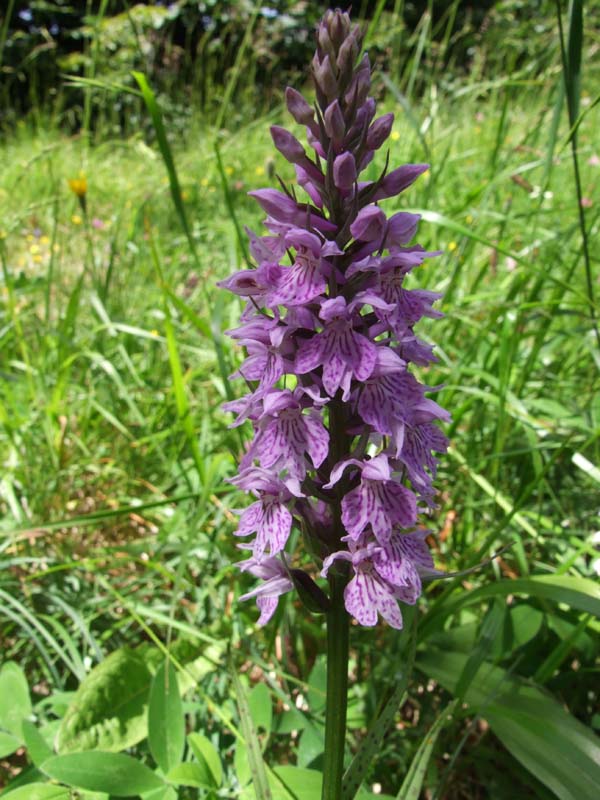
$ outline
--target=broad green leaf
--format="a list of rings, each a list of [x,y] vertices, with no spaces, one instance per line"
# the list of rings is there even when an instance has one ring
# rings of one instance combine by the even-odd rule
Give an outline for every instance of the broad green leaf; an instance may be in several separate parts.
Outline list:
[[[270,777],[270,784],[272,791],[273,800],[289,800],[290,796],[296,800],[315,800],[321,796],[322,775],[319,771],[286,765],[274,768],[273,773]]]
[[[202,655],[194,657],[191,661],[184,658],[180,658],[177,652],[177,641],[170,651],[185,665],[185,671],[178,674],[178,681],[180,693],[183,694],[195,686],[207,675],[213,673],[216,669],[220,668],[221,661],[225,646],[225,642],[219,642],[208,646],[202,645]]]
[[[22,730],[21,725],[22,721],[31,715],[32,708],[27,681],[23,670],[14,662],[6,662],[0,670],[0,727],[22,741]]]
[[[562,800],[596,800],[600,783],[600,739],[589,729],[573,717],[555,700],[536,687],[498,667],[485,663],[474,678],[465,695],[465,700],[487,720],[496,735],[513,755],[518,760]],[[457,678],[461,673],[467,660],[467,655],[429,647],[418,659],[418,667],[450,691],[455,691]]]
[[[37,783],[31,783],[8,792],[1,795],[2,800],[69,800],[70,796],[69,790],[64,787],[54,785]]]
[[[178,800],[178,795],[175,789],[171,786],[166,786],[166,785],[155,790],[142,794],[143,800]]]
[[[171,661],[161,663],[155,675],[151,685],[148,712],[148,737],[150,750],[156,762],[166,774],[182,760],[185,743],[185,722],[177,679],[177,673]]]
[[[278,734],[289,734],[293,731],[302,731],[307,724],[307,717],[300,711],[293,706],[290,709],[276,714],[273,720],[273,733]]]
[[[318,714],[325,711],[326,698],[327,672],[326,658],[319,656],[316,660],[309,677],[308,682],[309,686],[307,694],[307,699],[310,710],[312,714]]]
[[[0,731],[0,758],[3,758],[11,754],[21,746],[21,740],[11,734]]]
[[[53,755],[53,751],[36,726],[31,721],[24,721],[23,728],[24,741],[29,757],[35,766],[39,768],[43,762]]]
[[[55,756],[47,760],[43,766],[43,772],[52,778],[73,787],[96,792],[105,792],[116,797],[130,797],[157,789],[163,785],[162,779],[146,766],[133,758],[124,754],[96,751],[87,751]]]
[[[471,651],[456,686],[455,693],[461,700],[465,692],[492,649],[495,640],[500,630],[506,615],[506,605],[497,597],[482,622],[474,646]]]
[[[267,734],[270,733],[272,721],[272,700],[267,686],[263,683],[258,683],[250,692],[248,696],[248,704],[254,725],[256,729],[262,728]]]
[[[209,770],[203,768],[200,764],[193,762],[187,762],[176,765],[166,774],[166,780],[173,784],[198,788],[213,788],[213,784]]]
[[[240,786],[244,786],[252,781],[252,774],[249,763],[248,754],[248,749],[242,741],[238,740],[235,745],[234,762],[234,768],[236,776]]]
[[[96,749],[108,752],[118,752],[136,744],[147,735],[146,703],[151,682],[151,675],[144,652],[122,647],[111,654],[88,674],[78,689],[62,721],[57,738],[57,749],[60,754]]]
[[[439,735],[446,722],[451,719],[458,701],[454,700],[440,714],[427,733],[423,738],[409,768],[400,790],[397,796],[397,800],[418,800],[420,796],[426,771]]]
[[[454,598],[447,598],[444,603],[427,614],[420,626],[419,635],[421,641],[445,618],[468,606],[493,596],[506,596],[510,594],[522,594],[548,599],[558,603],[564,603],[575,609],[590,613],[600,618],[600,585],[590,579],[566,575],[551,574],[511,580],[503,580],[488,584],[470,592],[465,592]]]
[[[313,722],[308,722],[301,733],[297,750],[297,762],[298,766],[305,768],[315,765],[316,760],[320,758],[324,751],[324,724],[318,721]]]
[[[513,643],[515,648],[522,647],[534,638],[538,633],[543,623],[544,615],[540,610],[526,603],[521,603],[510,610],[510,617],[514,641]]]
[[[217,788],[222,784],[222,764],[218,752],[210,740],[204,735],[197,733],[193,733],[188,736],[188,742],[199,764],[205,766],[209,771],[212,777],[212,781]]]

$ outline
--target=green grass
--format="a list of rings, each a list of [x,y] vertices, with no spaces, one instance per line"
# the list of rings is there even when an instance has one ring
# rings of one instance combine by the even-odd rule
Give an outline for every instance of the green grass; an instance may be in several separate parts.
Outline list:
[[[304,684],[323,638],[319,621],[289,604],[280,639],[272,627],[257,635],[254,608],[235,604],[247,580],[236,575],[233,508],[242,502],[223,480],[233,474],[242,443],[219,407],[232,389],[224,378],[241,358],[222,337],[241,309],[213,285],[244,262],[237,226],[259,228],[261,215],[245,191],[274,183],[273,170],[289,180],[290,168],[271,150],[268,124],[284,117],[277,111],[232,133],[207,129],[198,118],[183,140],[171,142],[191,245],[159,149],[138,137],[95,144],[23,124],[2,144],[0,324],[0,452],[4,471],[0,483],[0,620],[4,657],[18,660],[41,690],[73,689],[91,667],[123,642],[166,641],[192,629],[233,644],[238,665],[264,670],[275,697]],[[424,214],[417,241],[427,248],[445,251],[415,274],[413,284],[444,293],[444,320],[421,324],[421,334],[435,343],[439,361],[425,376],[430,385],[444,384],[437,399],[452,412],[451,453],[442,459],[438,481],[440,508],[430,523],[437,537],[436,562],[447,570],[473,567],[503,545],[511,545],[493,564],[463,579],[432,585],[424,604],[433,610],[432,634],[442,637],[451,631],[499,630],[484,602],[453,611],[451,626],[443,604],[466,595],[466,589],[499,579],[546,575],[594,577],[592,535],[598,528],[598,472],[600,464],[600,359],[592,323],[593,299],[583,257],[578,204],[565,114],[554,125],[561,75],[557,65],[542,79],[515,84],[506,80],[433,88],[404,111],[390,91],[385,105],[397,113],[389,163],[430,160],[432,170],[387,210],[416,209]],[[463,691],[486,658],[525,679],[536,677],[585,723],[592,723],[596,620],[578,609],[560,609],[547,598],[528,596],[518,606],[544,621],[500,650],[491,641],[464,670]],[[482,734],[480,758],[457,741],[471,732],[459,714],[451,731],[434,728],[451,759],[429,767],[428,780],[458,798],[464,786],[485,785],[508,798],[515,779],[525,794],[548,791],[512,758],[505,771],[494,767],[499,742]],[[358,729],[371,718],[405,644],[389,631],[378,631],[375,651],[371,632],[353,630],[354,724]],[[439,716],[444,690],[419,675],[421,693],[403,711],[404,736],[395,729],[369,777],[396,792],[425,731]],[[582,119],[577,142],[589,243],[599,240],[598,108]],[[82,170],[88,181],[85,215],[66,182]],[[207,690],[212,703],[227,703],[226,674]],[[598,93],[592,77],[583,86],[583,107]],[[591,247],[591,271],[597,277],[599,256]],[[569,642],[557,658],[552,655],[561,640]],[[369,169],[378,175],[383,155]]]

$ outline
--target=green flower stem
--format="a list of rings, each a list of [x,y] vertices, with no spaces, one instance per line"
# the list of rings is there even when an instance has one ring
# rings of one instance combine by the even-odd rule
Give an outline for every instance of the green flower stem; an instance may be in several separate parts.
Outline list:
[[[343,594],[347,578],[332,572],[330,579],[331,593],[331,609],[327,615],[327,684],[324,761],[323,772],[322,800],[341,800],[341,796],[346,728],[349,645],[349,616],[345,610]]]

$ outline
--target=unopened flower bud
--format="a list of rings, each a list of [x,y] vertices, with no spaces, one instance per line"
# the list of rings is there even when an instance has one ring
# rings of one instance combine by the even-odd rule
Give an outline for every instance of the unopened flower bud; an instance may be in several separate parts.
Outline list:
[[[429,168],[429,164],[408,164],[400,167],[387,174],[383,179],[373,197],[373,201],[377,201],[398,195],[408,187],[424,172]]]
[[[300,142],[286,129],[279,126],[271,126],[270,130],[272,138],[276,148],[286,159],[292,163],[297,163],[303,160],[306,155],[304,148]]]
[[[345,123],[342,111],[337,98],[326,109],[324,115],[324,122],[327,135],[336,142],[340,142],[344,138],[345,130]]]
[[[300,93],[291,87],[287,87],[285,94],[286,104],[289,112],[298,124],[310,126],[314,123],[314,112],[310,105]]]
[[[313,60],[313,71],[315,82],[327,99],[330,101],[337,96],[338,90],[338,85],[329,56],[327,54],[319,64],[318,58]]]
[[[356,240],[365,241],[373,241],[383,236],[386,225],[386,218],[384,212],[377,207],[371,205],[361,209],[356,218],[350,227],[350,231],[352,235]]]
[[[386,246],[399,246],[407,244],[414,236],[420,219],[420,215],[406,212],[399,212],[391,217],[388,221],[386,236]]]
[[[351,25],[350,18],[347,12],[341,12],[338,8],[332,15],[328,21],[328,27],[331,40],[336,48],[339,49],[341,45],[350,33],[351,29]]]
[[[353,187],[357,176],[355,159],[351,153],[345,152],[335,158],[333,166],[333,177],[335,186],[342,191],[348,191]]]
[[[356,37],[352,34],[344,40],[339,50],[337,58],[337,66],[341,76],[347,76],[351,79],[352,70],[360,51],[360,46]]]
[[[354,102],[358,108],[365,102],[370,88],[370,76],[371,72],[368,54],[365,54],[355,72],[354,76],[345,96],[346,102],[350,104]]]
[[[394,119],[393,113],[388,113],[378,118],[371,126],[367,135],[367,146],[369,150],[378,150],[390,135]]]
[[[330,38],[329,32],[326,25],[321,24],[317,30],[317,34],[318,50],[322,57],[326,55],[335,60],[336,55],[334,46]]]

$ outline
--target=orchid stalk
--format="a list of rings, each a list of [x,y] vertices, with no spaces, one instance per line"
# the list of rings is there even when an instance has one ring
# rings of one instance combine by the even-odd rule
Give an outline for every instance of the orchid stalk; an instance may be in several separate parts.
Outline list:
[[[235,426],[250,420],[255,434],[232,483],[256,498],[241,514],[237,534],[250,554],[239,566],[261,581],[240,599],[256,598],[262,626],[273,616],[280,596],[295,589],[311,609],[326,613],[328,670],[323,799],[340,798],[345,739],[349,628],[351,616],[362,626],[376,626],[379,614],[393,628],[402,629],[401,603],[415,604],[421,593],[423,577],[435,574],[420,516],[435,508],[433,485],[437,463],[434,453],[445,452],[448,442],[435,423],[449,420],[448,413],[427,396],[432,389],[419,383],[410,366],[424,367],[435,360],[431,346],[417,338],[413,328],[421,318],[442,316],[432,307],[439,294],[405,287],[406,275],[436,253],[412,243],[420,217],[401,211],[388,218],[378,203],[404,192],[428,167],[424,164],[408,164],[389,171],[387,163],[376,181],[359,179],[392,132],[393,114],[376,117],[376,103],[370,95],[371,70],[368,55],[361,56],[363,34],[344,11],[327,11],[317,29],[317,47],[311,68],[316,98],[314,107],[293,87],[286,90],[286,106],[295,121],[306,128],[309,150],[285,128],[270,128],[275,147],[295,168],[298,188],[266,189],[250,192],[266,213],[266,236],[248,232],[255,268],[239,271],[219,285],[248,300],[239,327],[229,333],[247,353],[236,375],[246,381],[249,393],[224,407],[237,414]],[[302,553],[288,553],[288,542],[293,525],[301,530]],[[318,576],[328,581],[328,592],[317,583]]]

